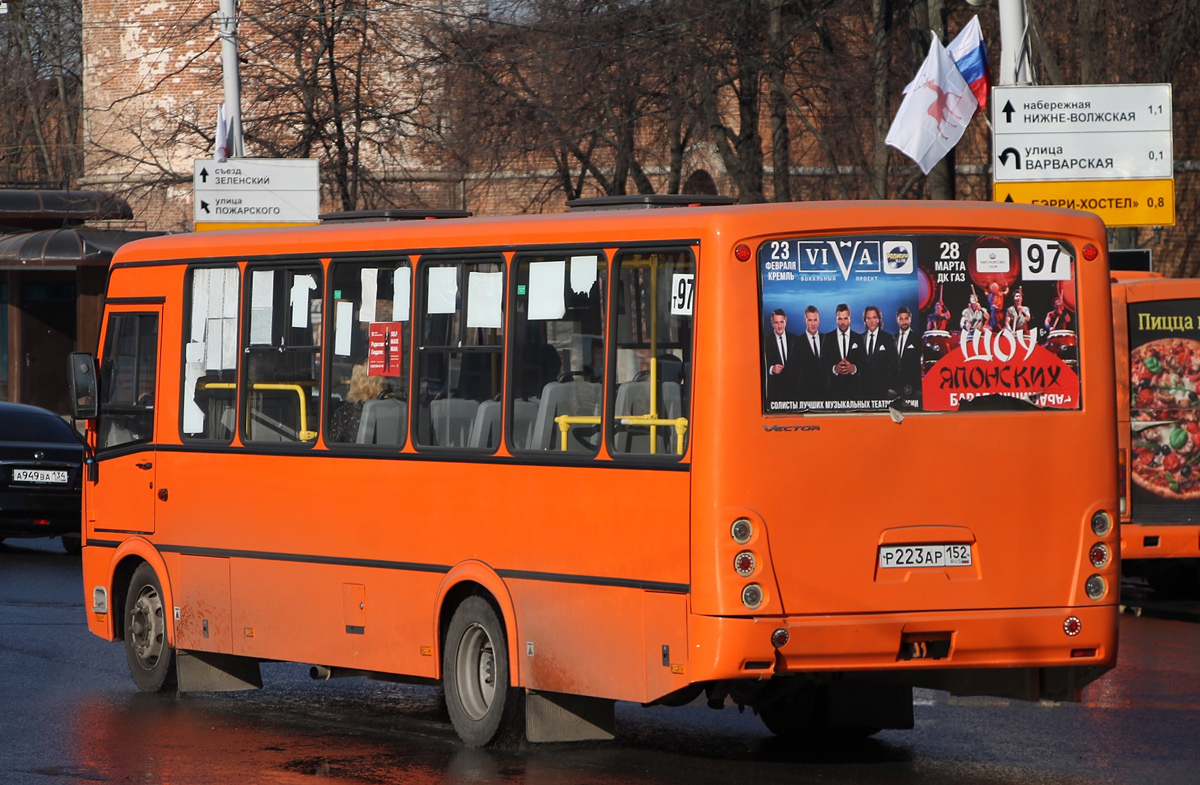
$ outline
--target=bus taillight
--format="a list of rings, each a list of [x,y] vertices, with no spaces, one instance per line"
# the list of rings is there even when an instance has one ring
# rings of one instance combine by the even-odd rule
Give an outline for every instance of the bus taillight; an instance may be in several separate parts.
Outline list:
[[[1097,574],[1089,577],[1085,583],[1085,590],[1089,598],[1094,601],[1098,601],[1103,598],[1107,590],[1107,583],[1102,576]]]
[[[1110,556],[1108,547],[1102,543],[1095,543],[1091,548],[1089,552],[1089,559],[1095,568],[1102,568],[1108,564]]]
[[[1092,516],[1091,523],[1091,527],[1094,534],[1099,537],[1106,536],[1111,529],[1112,522],[1110,517],[1106,511],[1101,510],[1097,512]]]

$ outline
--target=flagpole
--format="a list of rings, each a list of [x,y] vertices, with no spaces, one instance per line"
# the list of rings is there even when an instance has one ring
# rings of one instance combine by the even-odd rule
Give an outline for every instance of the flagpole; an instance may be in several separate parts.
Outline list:
[[[240,80],[237,49],[237,21],[236,0],[219,0],[221,53],[225,107],[228,119],[228,137],[229,157],[244,157],[241,114],[240,109]]]

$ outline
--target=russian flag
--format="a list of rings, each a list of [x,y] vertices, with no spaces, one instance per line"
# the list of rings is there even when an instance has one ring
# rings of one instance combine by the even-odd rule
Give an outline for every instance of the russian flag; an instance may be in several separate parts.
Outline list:
[[[975,15],[946,48],[977,100],[981,111],[986,111],[990,80],[987,55],[978,19]]]

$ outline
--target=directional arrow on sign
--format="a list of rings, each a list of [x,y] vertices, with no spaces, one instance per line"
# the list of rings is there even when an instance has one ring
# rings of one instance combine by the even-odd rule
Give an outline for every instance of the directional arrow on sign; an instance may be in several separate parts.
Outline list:
[[[210,213],[209,205],[207,201],[201,200],[200,203],[201,210],[205,213]]]
[[[1021,167],[1021,157],[1019,151],[1010,147],[1001,152],[998,157],[1002,164],[1007,165],[1010,153],[1015,159],[1015,168],[1019,170]]]
[[[206,168],[202,168],[199,174],[202,184],[207,182],[208,173]]]
[[[1006,122],[1012,122],[1012,116],[1015,111],[1010,99],[1010,101],[1006,101],[1006,103],[1002,110],[1006,117]]]

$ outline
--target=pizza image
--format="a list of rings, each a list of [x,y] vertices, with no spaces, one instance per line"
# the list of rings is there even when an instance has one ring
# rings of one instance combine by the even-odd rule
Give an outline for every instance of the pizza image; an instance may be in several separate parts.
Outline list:
[[[1148,342],[1131,350],[1131,477],[1138,486],[1160,497],[1171,500],[1200,499],[1200,341],[1178,338],[1164,338]]]

